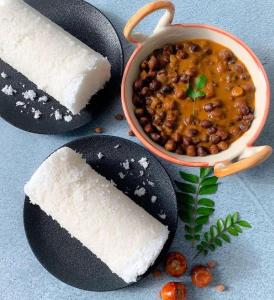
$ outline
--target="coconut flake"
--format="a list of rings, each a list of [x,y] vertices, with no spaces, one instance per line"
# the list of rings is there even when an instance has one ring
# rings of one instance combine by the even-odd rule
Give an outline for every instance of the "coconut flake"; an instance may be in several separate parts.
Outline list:
[[[24,106],[25,104],[25,103],[21,101],[17,101],[16,104],[16,106]]]
[[[157,215],[160,217],[160,218],[164,220],[165,218],[166,220],[166,215],[162,210],[161,213]]]
[[[31,110],[34,115],[34,117],[33,115],[34,119],[39,119],[41,117],[42,113],[41,114],[40,110],[35,110],[37,109],[33,108]]]
[[[66,115],[65,114],[64,119],[66,122],[70,122],[72,120],[72,116],[68,115]]]
[[[142,157],[138,162],[144,169],[148,169],[147,168],[149,165],[149,163],[146,157]]]
[[[55,109],[54,115],[56,120],[61,120],[62,119],[62,115],[59,110],[58,108],[56,111]]]
[[[23,97],[27,100],[30,99],[28,100],[34,101],[34,100],[36,97],[36,92],[33,90],[28,90],[22,93]]]
[[[11,85],[5,85],[4,88],[3,87],[1,91],[5,94],[9,96],[11,96],[16,93],[18,92],[14,89],[13,88]]]
[[[146,189],[143,187],[138,188],[138,186],[134,192],[134,195],[136,195],[140,197],[144,196],[146,192]]]
[[[157,196],[153,195],[151,198],[151,202],[154,203],[156,202],[157,198]]]
[[[1,72],[1,77],[5,79],[9,76],[4,72]]]
[[[114,149],[117,149],[121,146],[118,144],[114,146]]]
[[[153,187],[155,186],[155,183],[149,180],[147,180],[148,184]]]
[[[128,158],[126,161],[122,163],[122,165],[125,170],[129,170],[130,168],[130,164]]]
[[[38,102],[41,102],[46,103],[48,101],[48,97],[45,95],[43,96],[42,96],[38,98]]]
[[[100,152],[97,154],[98,159],[102,159],[104,156],[104,154]]]
[[[121,179],[124,179],[125,178],[125,174],[124,174],[121,172],[118,173],[118,174]]]

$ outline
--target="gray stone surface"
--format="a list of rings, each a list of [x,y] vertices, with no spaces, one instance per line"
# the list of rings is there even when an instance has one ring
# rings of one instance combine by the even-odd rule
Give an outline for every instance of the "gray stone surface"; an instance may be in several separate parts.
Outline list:
[[[113,292],[103,293],[86,292],[71,287],[57,280],[42,267],[33,255],[28,245],[24,232],[22,214],[24,200],[23,185],[47,155],[62,144],[79,137],[92,134],[92,128],[99,126],[106,128],[106,134],[128,137],[128,126],[125,121],[117,122],[112,115],[121,111],[120,97],[117,97],[106,111],[90,124],[82,129],[70,134],[55,136],[36,135],[24,132],[11,126],[1,119],[0,126],[0,212],[1,219],[0,232],[0,300],[36,300],[40,299],[55,300],[71,299],[114,300],[148,300],[159,299],[159,291],[163,283],[172,279],[167,276],[156,279],[151,276],[131,288]],[[219,265],[215,271],[215,282],[221,282],[228,286],[228,290],[221,294],[210,288],[201,290],[192,288],[188,277],[181,278],[188,286],[188,299],[209,299],[238,300],[259,299],[270,300],[274,299],[273,283],[274,279],[274,234],[273,227],[274,155],[266,163],[252,170],[223,180],[218,194],[215,198],[217,206],[216,216],[223,216],[238,209],[244,217],[252,223],[253,229],[233,240],[232,244],[215,253],[210,258],[217,260]],[[236,35],[245,41],[255,52],[263,62],[268,73],[272,87],[274,83],[274,5],[273,0],[260,1],[238,0],[223,1],[174,0],[176,7],[175,23],[206,23],[218,26]],[[113,21],[122,39],[127,60],[133,48],[122,37],[122,30],[128,17],[147,1],[142,0],[134,1],[122,0],[91,0],[90,2],[103,11]],[[268,144],[274,146],[273,132],[274,128],[273,107],[265,128],[256,145]],[[191,258],[192,251],[183,238],[183,227],[180,222],[172,249],[179,249]],[[141,25],[150,32],[159,17],[152,16]],[[175,178],[179,168],[165,163],[171,175]],[[136,141],[134,137],[129,139]]]

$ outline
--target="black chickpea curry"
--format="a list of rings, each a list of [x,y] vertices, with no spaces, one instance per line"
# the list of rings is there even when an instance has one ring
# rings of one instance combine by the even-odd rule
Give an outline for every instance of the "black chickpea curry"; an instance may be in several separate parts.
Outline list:
[[[254,118],[255,94],[255,88],[251,76],[243,63],[236,57],[232,51],[214,42],[207,40],[191,40],[172,45],[168,45],[156,50],[141,63],[138,77],[134,83],[133,103],[135,108],[135,114],[143,128],[153,141],[161,145],[168,151],[191,156],[205,156],[211,154],[216,154],[228,148],[230,144],[248,130]]]

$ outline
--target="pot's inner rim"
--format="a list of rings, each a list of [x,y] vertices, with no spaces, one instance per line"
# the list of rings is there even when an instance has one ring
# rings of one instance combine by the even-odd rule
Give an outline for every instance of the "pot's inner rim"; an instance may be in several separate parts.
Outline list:
[[[259,134],[265,122],[269,106],[269,101],[267,83],[262,67],[252,56],[249,49],[240,44],[237,40],[221,31],[217,31],[209,27],[190,27],[190,24],[186,27],[173,25],[166,28],[148,38],[144,44],[137,48],[130,59],[123,78],[124,84],[124,105],[126,109],[126,114],[133,128],[138,132],[142,142],[154,152],[164,158],[170,157],[173,161],[184,162],[205,162],[212,166],[219,161],[230,160],[234,159],[243,153],[246,147],[250,146]],[[210,155],[203,157],[192,157],[185,155],[180,155],[167,151],[161,146],[152,141],[143,130],[134,114],[132,102],[132,85],[138,74],[140,62],[144,59],[155,49],[160,48],[166,44],[192,39],[208,39],[223,45],[232,50],[239,59],[244,63],[252,77],[256,89],[255,98],[255,118],[249,130],[237,140],[231,144],[228,149],[215,155]]]

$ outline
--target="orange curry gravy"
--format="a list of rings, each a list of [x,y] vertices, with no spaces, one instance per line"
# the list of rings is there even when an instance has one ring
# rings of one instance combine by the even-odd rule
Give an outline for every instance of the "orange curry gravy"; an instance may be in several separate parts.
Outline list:
[[[232,142],[239,138],[244,132],[248,130],[254,118],[255,94],[255,88],[251,76],[243,63],[236,57],[232,51],[214,42],[207,40],[193,40],[181,42],[175,45],[168,45],[156,50],[141,63],[139,76],[134,83],[133,103],[135,107],[135,113],[145,132],[157,143],[163,146],[169,151],[192,156],[204,156],[226,150]]]

